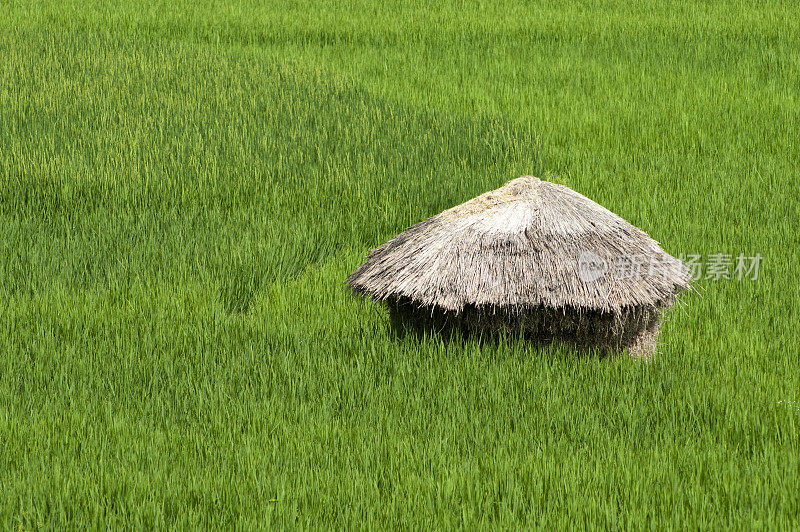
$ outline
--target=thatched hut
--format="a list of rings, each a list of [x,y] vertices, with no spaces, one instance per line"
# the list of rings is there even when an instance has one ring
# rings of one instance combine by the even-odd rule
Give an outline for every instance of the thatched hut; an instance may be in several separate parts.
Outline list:
[[[682,262],[664,252],[655,240],[614,213],[565,186],[526,175],[413,226],[370,252],[368,258],[347,280],[355,292],[386,303],[395,326],[441,331],[494,332],[504,329],[544,343],[558,339],[582,348],[598,348],[647,357],[654,352],[661,313],[672,305],[678,292],[689,287],[690,273]]]

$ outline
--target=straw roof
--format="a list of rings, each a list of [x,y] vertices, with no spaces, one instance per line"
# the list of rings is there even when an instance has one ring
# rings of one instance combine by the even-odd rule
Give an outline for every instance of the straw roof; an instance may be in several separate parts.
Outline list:
[[[434,306],[457,312],[469,305],[520,309],[541,306],[555,308],[569,307],[614,312],[633,306],[663,307],[671,304],[677,292],[689,286],[689,271],[679,260],[665,253],[655,240],[617,215],[565,186],[524,175],[502,186],[414,225],[369,253],[368,259],[348,278],[348,283],[355,292],[380,300],[407,299],[421,306]]]

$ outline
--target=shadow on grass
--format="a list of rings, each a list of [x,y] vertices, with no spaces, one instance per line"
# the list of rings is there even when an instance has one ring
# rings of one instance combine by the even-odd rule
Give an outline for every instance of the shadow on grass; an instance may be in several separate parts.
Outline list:
[[[478,329],[465,327],[456,322],[442,324],[426,323],[411,323],[391,316],[387,324],[389,335],[396,342],[410,341],[424,343],[432,339],[440,342],[446,346],[465,350],[469,347],[476,347],[482,350],[489,350],[499,353],[506,350],[516,352],[520,348],[526,355],[547,357],[564,361],[580,359],[590,359],[601,360],[619,358],[621,353],[605,348],[578,344],[566,337],[554,335],[549,336],[535,335],[520,330],[498,329]]]

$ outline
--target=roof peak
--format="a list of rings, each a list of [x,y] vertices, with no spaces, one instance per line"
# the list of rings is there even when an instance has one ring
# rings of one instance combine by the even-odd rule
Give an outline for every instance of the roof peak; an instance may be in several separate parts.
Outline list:
[[[468,201],[450,208],[438,215],[443,218],[467,217],[486,212],[488,209],[519,202],[530,202],[536,210],[541,202],[541,195],[540,191],[542,182],[539,178],[527,175],[510,180],[500,187],[484,193]]]
[[[523,199],[535,200],[539,198],[538,190],[541,184],[541,180],[536,177],[526,175],[510,180],[498,190],[502,191],[510,195],[517,196]]]

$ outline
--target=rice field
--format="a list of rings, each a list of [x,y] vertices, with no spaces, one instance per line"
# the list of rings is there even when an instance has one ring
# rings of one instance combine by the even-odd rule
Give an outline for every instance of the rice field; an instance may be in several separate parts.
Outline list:
[[[790,3],[618,2],[375,2],[290,2],[125,0],[84,2],[0,0],[0,526],[5,529],[71,528],[436,528],[790,529],[800,527],[800,229],[800,8]],[[695,292],[686,294],[662,328],[658,357],[650,364],[577,356],[565,347],[538,348],[511,337],[492,343],[393,336],[384,308],[352,297],[344,281],[371,249],[413,224],[526,173],[565,184],[647,231],[668,253],[700,263]],[[760,270],[739,280],[734,270],[738,257],[760,257]]]

